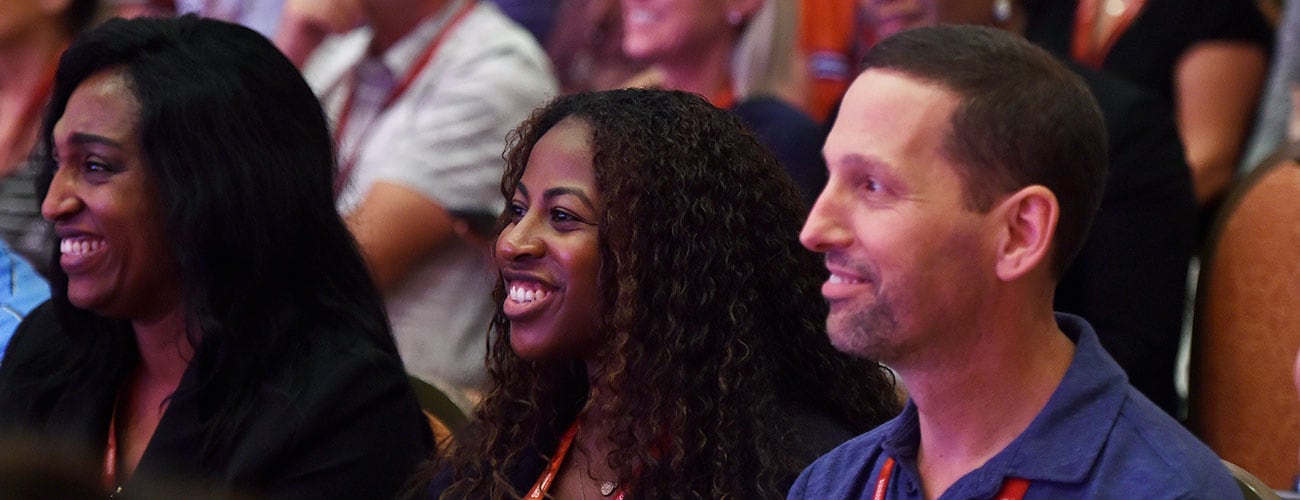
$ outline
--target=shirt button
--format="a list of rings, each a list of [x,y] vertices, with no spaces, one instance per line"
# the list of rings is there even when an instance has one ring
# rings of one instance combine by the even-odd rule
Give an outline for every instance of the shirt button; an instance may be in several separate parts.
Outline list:
[[[909,479],[905,481],[906,490],[909,495],[915,495],[917,492],[917,487],[915,481]]]

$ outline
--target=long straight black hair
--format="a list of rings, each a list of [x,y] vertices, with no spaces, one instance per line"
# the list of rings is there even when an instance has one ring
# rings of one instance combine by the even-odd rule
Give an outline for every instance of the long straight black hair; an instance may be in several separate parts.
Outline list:
[[[335,173],[332,139],[318,101],[295,67],[267,40],[249,28],[187,15],[172,19],[113,19],[79,37],[63,55],[41,134],[44,144],[52,144],[52,126],[62,116],[71,94],[84,80],[102,71],[121,70],[127,76],[140,108],[139,127],[144,164],[157,183],[164,235],[179,268],[189,341],[197,348],[187,376],[193,378],[172,397],[199,397],[205,421],[205,453],[232,441],[252,410],[248,395],[268,372],[292,361],[309,339],[325,331],[367,337],[386,352],[397,355],[381,301],[351,235],[335,210],[332,187]],[[82,381],[100,380],[130,366],[137,351],[129,319],[109,319],[71,305],[67,296],[67,277],[58,266],[57,251],[52,257],[51,287],[58,315],[76,349],[64,375]],[[45,153],[37,191],[45,197],[57,164]]]

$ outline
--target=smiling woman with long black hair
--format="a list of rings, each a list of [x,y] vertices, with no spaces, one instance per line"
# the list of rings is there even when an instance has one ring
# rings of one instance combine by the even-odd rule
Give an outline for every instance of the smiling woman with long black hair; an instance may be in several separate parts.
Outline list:
[[[41,140],[50,146],[41,174],[42,214],[53,223],[60,245],[53,262],[52,301],[33,312],[17,331],[0,371],[0,428],[74,442],[103,460],[105,489],[131,491],[141,478],[168,477],[215,490],[295,498],[382,497],[392,495],[433,442],[406,378],[377,295],[352,238],[332,206],[333,157],[325,119],[312,93],[293,66],[269,42],[251,30],[222,22],[187,18],[113,20],[75,41],[61,60]]]

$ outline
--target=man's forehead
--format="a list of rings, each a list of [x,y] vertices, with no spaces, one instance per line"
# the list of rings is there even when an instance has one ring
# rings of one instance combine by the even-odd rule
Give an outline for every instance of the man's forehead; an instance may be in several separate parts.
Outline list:
[[[950,117],[958,102],[956,94],[941,87],[898,71],[873,69],[863,73],[854,83],[846,97],[822,151],[828,161],[835,161],[841,156],[851,154],[869,157],[914,151],[920,147],[935,147],[950,128]],[[878,147],[895,151],[876,151]]]
[[[846,93],[844,108],[851,106],[855,101],[859,105],[869,102],[871,98],[886,97],[888,101],[895,102],[899,99],[907,99],[911,104],[924,103],[940,107],[953,107],[960,101],[960,97],[955,91],[939,82],[894,68],[870,68],[861,73],[854,81]]]

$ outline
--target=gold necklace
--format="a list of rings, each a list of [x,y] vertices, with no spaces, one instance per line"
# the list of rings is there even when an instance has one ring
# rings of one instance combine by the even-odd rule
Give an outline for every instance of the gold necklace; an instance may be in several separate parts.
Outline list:
[[[616,481],[598,480],[599,484],[599,492],[602,497],[608,497],[613,494],[613,492],[617,490],[618,483]],[[580,485],[580,494],[582,500],[586,500],[586,491],[587,483],[583,481]],[[591,477],[590,471],[588,471],[588,476]],[[593,476],[592,479],[596,479]]]
[[[609,497],[618,489],[618,481],[597,479],[591,471],[591,457],[584,448],[579,447],[580,451],[584,459],[586,472],[588,478],[599,483],[599,492],[602,497]],[[585,483],[582,488],[582,492],[585,496]]]

